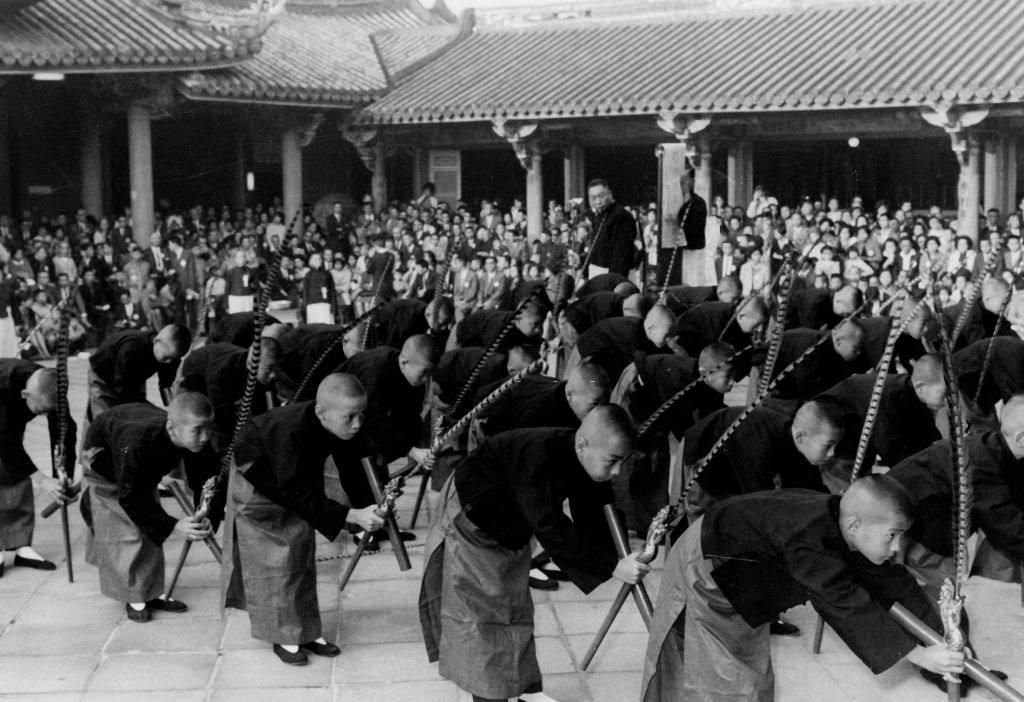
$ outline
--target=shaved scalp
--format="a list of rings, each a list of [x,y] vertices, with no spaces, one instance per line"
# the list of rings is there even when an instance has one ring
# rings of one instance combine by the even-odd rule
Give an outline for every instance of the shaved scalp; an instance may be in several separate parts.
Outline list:
[[[1003,295],[1009,290],[1009,285],[1003,278],[995,276],[991,276],[984,279],[982,283],[982,289],[987,293],[991,293]]]
[[[280,323],[273,323],[265,326],[260,335],[265,339],[267,338],[278,339],[282,333],[288,329],[287,325]]]
[[[729,361],[735,353],[734,347],[730,344],[725,342],[714,342],[704,347],[698,358],[698,368],[703,371],[712,369]]]
[[[720,298],[724,292],[731,292],[734,296],[738,296],[741,291],[741,285],[738,279],[732,276],[726,276],[719,281],[716,287],[716,291]]]
[[[768,312],[767,306],[761,297],[755,296],[747,299],[741,303],[737,309],[737,313],[757,314],[762,320],[768,317]]]
[[[191,344],[192,336],[190,330],[183,325],[175,324],[171,324],[162,328],[157,336],[160,340],[165,342],[172,349],[176,356],[183,356],[188,350]]]
[[[793,430],[802,431],[810,435],[818,435],[826,431],[839,431],[842,427],[842,410],[838,403],[829,400],[818,399],[805,402],[798,410],[793,420]]]
[[[858,309],[863,302],[863,293],[859,288],[849,285],[847,285],[836,292],[833,299],[834,304],[841,305],[845,308],[849,309],[850,313]]]
[[[621,406],[614,404],[609,404],[595,407],[583,418],[578,434],[591,446],[609,446],[620,442],[625,451],[632,451],[635,440],[635,430],[627,412]]]
[[[1001,432],[1009,445],[1013,446],[1012,438],[1022,432],[1024,432],[1024,395],[1018,394],[1010,398],[1004,405],[1000,414],[1000,426]]]
[[[673,327],[676,321],[675,315],[668,306],[659,303],[652,306],[645,318],[659,324],[663,324],[669,327]]]
[[[913,502],[907,490],[895,479],[887,475],[875,474],[857,479],[844,494],[840,503],[841,518],[856,517],[867,524],[887,521],[894,516],[903,521],[912,522],[914,513]]]
[[[916,383],[921,383],[926,385],[941,384],[945,382],[943,377],[941,360],[939,354],[935,353],[931,353],[923,356],[913,362],[912,380]]]
[[[862,324],[855,319],[847,319],[838,324],[832,331],[833,339],[842,337],[851,338],[863,338],[864,334],[864,328]]]
[[[281,358],[282,352],[281,347],[277,339],[271,336],[263,336],[261,339],[261,355],[275,361]]]
[[[197,392],[186,391],[178,394],[171,400],[167,410],[169,420],[175,424],[185,422],[187,418],[208,419],[213,418],[213,408],[206,396]]]
[[[635,285],[629,282],[621,282],[614,287],[613,292],[618,295],[625,297],[638,293],[638,291]]]
[[[611,383],[605,370],[599,365],[589,361],[585,361],[576,366],[568,375],[567,384],[573,388],[574,392],[582,394],[602,400],[606,402],[610,394]]]
[[[440,353],[433,339],[425,334],[420,334],[410,337],[405,341],[401,350],[401,356],[407,360],[415,359],[423,364],[436,365],[440,357]]]
[[[57,373],[55,368],[41,368],[32,373],[26,384],[26,391],[31,394],[42,399],[48,407],[54,407],[56,404],[57,388]]]
[[[513,359],[524,367],[538,360],[539,360],[539,351],[534,347],[526,345],[519,345],[512,347],[509,351],[509,359]]]
[[[366,390],[360,382],[354,375],[347,373],[332,373],[323,380],[318,387],[316,395],[316,404],[323,406],[328,406],[338,399],[358,399],[366,396]]]
[[[634,293],[624,299],[622,306],[624,316],[629,316],[644,317],[650,311],[652,303],[648,298],[639,293]]]

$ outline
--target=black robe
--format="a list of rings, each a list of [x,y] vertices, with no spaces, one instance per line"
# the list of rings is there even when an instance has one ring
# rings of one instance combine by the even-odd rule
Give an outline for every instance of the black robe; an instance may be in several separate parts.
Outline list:
[[[379,347],[355,355],[339,366],[338,371],[352,374],[358,378],[366,390],[368,400],[361,434],[366,437],[369,446],[390,462],[406,454],[419,442],[421,430],[421,413],[425,391],[424,387],[413,387],[406,380],[399,367],[399,350],[387,347]]]
[[[344,328],[343,326],[314,323],[303,325],[284,331],[278,339],[281,349],[280,370],[295,387],[313,367],[323,352],[337,337]],[[347,358],[340,341],[319,366],[317,372],[306,386],[302,397],[293,398],[297,401],[312,399],[320,382],[337,366]]]
[[[412,336],[428,333],[429,327],[425,313],[428,304],[419,300],[400,298],[378,307],[372,312],[368,347],[387,346],[400,349],[405,341]]]
[[[255,321],[257,316],[255,312],[241,312],[228,315],[219,321],[211,332],[209,339],[210,342],[218,343],[223,342],[246,348],[250,347],[255,337]],[[265,325],[278,324],[281,321],[267,314]]]
[[[579,428],[580,421],[573,412],[565,396],[566,381],[559,381],[548,376],[538,375],[530,375],[525,377],[507,393],[479,416],[487,419],[483,432],[489,436],[513,429],[543,427]]]
[[[130,329],[118,332],[107,337],[89,359],[92,373],[115,393],[118,403],[145,402],[145,383],[154,373],[158,375],[161,390],[170,388],[177,372],[179,361],[162,364],[157,362],[153,354],[153,343],[157,333]],[[141,397],[138,392],[141,387]]]
[[[889,375],[884,384],[873,430],[869,439],[865,466],[871,466],[876,455],[880,456],[884,465],[891,467],[941,438],[930,409],[921,403],[914,390],[910,375]],[[851,459],[855,457],[861,431],[864,423],[876,377],[875,372],[852,375],[821,394],[817,398],[835,401],[848,410],[843,438],[836,450],[836,455]]]
[[[229,440],[234,434],[237,415],[237,406],[243,396],[246,382],[248,350],[228,343],[211,343],[189,353],[183,361],[179,388],[204,394],[213,405],[215,424],[223,439]],[[267,412],[266,392],[273,389],[257,382],[251,406],[251,417]]]
[[[441,356],[433,374],[432,379],[438,389],[439,398],[448,405],[454,402],[472,370],[483,354],[485,349],[478,346],[468,346],[446,352]],[[507,356],[495,352],[489,357],[466,393],[467,399],[476,397],[481,388],[499,382],[507,376]]]
[[[456,334],[459,347],[472,346],[488,347],[494,340],[505,326],[513,320],[515,312],[510,312],[495,310],[476,310],[464,318],[456,327]],[[540,347],[541,337],[527,337],[514,325],[498,345],[496,351],[507,355],[510,349],[516,346],[528,346],[536,349]]]
[[[637,222],[626,209],[614,201],[602,212],[593,216],[593,227],[594,235],[590,242],[593,249],[590,261],[592,265],[607,268],[609,273],[617,273],[624,276],[636,265],[639,253],[634,244],[638,234]]]
[[[832,307],[833,293],[826,288],[806,288],[793,291],[790,297],[786,328],[808,328],[818,330],[835,326],[842,318],[834,314]]]
[[[27,479],[36,471],[36,467],[24,447],[24,434],[26,426],[35,417],[20,394],[25,388],[31,375],[43,366],[20,359],[0,359],[0,487],[15,485]],[[69,476],[73,475],[76,456],[76,425],[69,413],[66,418],[67,428],[64,445],[65,469]],[[59,441],[58,414],[56,410],[47,414],[51,452]]]
[[[751,344],[751,336],[742,331],[734,318],[736,307],[733,303],[717,302],[708,302],[696,305],[682,314],[677,320],[674,331],[678,343],[690,356],[697,358],[702,350],[711,343],[721,341],[731,344],[737,352]]]
[[[1001,336],[995,338],[989,367],[982,385],[982,390],[978,398],[979,407],[986,411],[992,410],[997,402],[1001,400],[1005,402],[1015,395],[1024,392],[1024,340],[1016,337]],[[981,372],[990,341],[987,337],[979,340],[956,352],[954,356],[954,366],[958,375],[961,390],[967,398],[973,398],[977,393]]]
[[[1008,320],[1004,318],[1000,319],[996,314],[991,312],[984,307],[979,297],[969,309],[962,333],[954,342],[954,350],[959,350],[977,341],[994,335],[1016,337]],[[954,305],[946,308],[942,313],[944,318],[947,331],[952,334],[959,316],[962,312],[965,303],[962,301]]]
[[[637,354],[635,362],[638,374],[637,388],[630,397],[630,408],[637,421],[644,421],[667,400],[697,378],[699,374],[696,360],[684,356],[660,354],[654,355]],[[699,383],[665,413],[651,428],[652,433],[669,428],[676,437],[680,437],[697,421],[725,407],[723,395],[703,383]]]
[[[183,463],[189,484],[198,495],[204,481],[218,471],[218,460],[209,444],[196,454],[173,444],[166,430],[167,411],[148,403],[129,403],[114,407],[97,416],[89,426],[83,446],[83,453],[91,456],[90,468],[105,479],[118,485],[119,505],[142,533],[156,545],[162,544],[172,532],[178,519],[167,514],[156,497],[157,488],[162,478]],[[88,524],[90,520],[88,503],[83,500],[82,510]]]
[[[669,286],[665,288],[666,295],[665,304],[678,316],[694,306],[707,302],[718,302],[717,286],[712,285],[706,286],[698,286],[680,285],[678,286]]]
[[[616,317],[599,321],[578,338],[576,347],[582,359],[589,358],[605,370],[611,382],[615,383],[625,368],[632,363],[637,352],[644,352],[649,354],[666,353],[666,349],[658,349],[647,337],[643,327],[643,319],[636,317]]]
[[[704,556],[715,561],[712,577],[727,599],[750,626],[755,627],[774,621],[782,611],[809,601],[860,660],[876,675],[894,665],[920,644],[886,612],[893,603],[899,602],[933,628],[941,631],[941,624],[934,608],[905,567],[890,563],[876,566],[846,544],[839,527],[839,497],[800,490],[784,490],[751,494],[725,500],[709,507],[702,524],[701,540]]]
[[[333,540],[344,528],[350,508],[328,498],[324,491],[323,479],[325,462],[328,456],[333,457],[343,489],[354,507],[360,508],[373,504],[374,498],[361,463],[361,458],[374,455],[366,444],[362,431],[352,440],[344,441],[327,432],[315,417],[315,402],[303,402],[277,408],[252,419],[241,432],[235,452],[235,464],[244,468],[243,475],[261,494],[307,521],[316,531]]]
[[[791,435],[791,418],[762,406],[754,409],[738,427],[696,480],[702,488],[716,498],[773,489],[777,473],[784,488],[802,488],[819,491],[825,490],[818,467],[811,465],[796,448]],[[690,428],[685,435],[683,460],[688,465],[692,465],[705,456],[717,440],[745,409],[738,407],[729,407],[713,413]]]
[[[999,431],[982,434],[970,434],[967,438],[967,450],[974,473],[974,503],[971,512],[972,527],[983,531],[996,548],[1017,561],[1024,561],[1024,461],[1014,457]],[[942,440],[911,456],[891,469],[888,474],[905,486],[916,503],[916,521],[910,532],[911,536],[935,553],[946,556],[955,554],[952,540],[953,510],[953,469],[948,440]]]
[[[612,292],[600,292],[583,297],[567,307],[564,314],[567,322],[581,335],[597,322],[605,319],[622,316],[622,308],[624,297]]]
[[[837,353],[831,340],[826,340],[807,356],[776,386],[771,395],[773,399],[782,401],[777,408],[793,413],[799,401],[814,397],[851,375],[868,370],[869,365],[862,353],[852,361],[846,361]],[[773,370],[773,378],[777,376],[824,335],[831,332],[800,328],[784,331],[778,358]]]
[[[608,273],[598,275],[584,282],[577,292],[578,299],[597,292],[610,292],[621,283],[630,281],[625,275],[617,273]]]
[[[506,548],[514,550],[524,548],[533,536],[582,591],[587,594],[610,577],[618,561],[602,509],[603,505],[613,503],[610,484],[592,481],[577,459],[574,446],[575,430],[568,428],[535,428],[509,431],[490,438],[457,465],[454,475],[454,484],[468,519]],[[564,512],[563,503],[568,498],[571,520]]]

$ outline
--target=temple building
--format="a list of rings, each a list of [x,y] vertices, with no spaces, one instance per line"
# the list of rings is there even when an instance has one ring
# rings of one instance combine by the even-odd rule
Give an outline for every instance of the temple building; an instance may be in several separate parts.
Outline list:
[[[307,203],[412,197],[429,180],[445,200],[525,197],[531,234],[539,232],[544,201],[581,197],[587,178],[605,176],[624,202],[652,201],[658,188],[657,144],[684,142],[697,169],[697,192],[743,206],[758,182],[784,202],[823,195],[911,201],[916,208],[936,204],[956,214],[962,232],[977,234],[979,208],[1013,209],[1017,204],[1024,102],[1024,16],[1015,0],[907,0],[848,3],[793,2],[776,8],[727,0],[629,5],[571,3],[559,12],[487,10],[454,16],[442,3],[428,10],[415,0],[306,0],[247,2],[239,0],[0,0],[0,212],[75,210],[110,214],[131,205],[138,237],[151,228],[153,207],[282,200],[287,212]]]

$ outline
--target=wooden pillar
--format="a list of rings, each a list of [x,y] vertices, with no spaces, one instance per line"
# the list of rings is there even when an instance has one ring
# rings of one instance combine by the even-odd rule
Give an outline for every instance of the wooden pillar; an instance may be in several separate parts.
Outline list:
[[[564,200],[566,205],[571,198],[585,197],[586,184],[585,179],[585,155],[583,146],[579,144],[572,144],[567,147],[564,157]]]
[[[283,129],[281,136],[282,170],[282,199],[286,222],[291,219],[302,205],[303,191],[302,181],[303,177],[302,168],[302,138],[300,133],[296,128]]]
[[[698,162],[695,166],[695,174],[694,191],[709,203],[712,201],[712,171],[710,142],[708,138],[703,136],[697,136],[697,158]]]
[[[154,206],[151,127],[151,116],[148,109],[139,103],[129,106],[127,116],[132,223],[135,240],[144,247],[149,245],[149,238],[154,230]]]
[[[85,104],[81,112],[81,142],[80,146],[81,196],[82,206],[87,213],[99,219],[103,214],[103,182],[102,113],[93,104]]]
[[[741,206],[745,207],[752,197],[753,185],[753,151],[751,141],[742,140],[731,143],[728,148],[727,165],[727,177],[728,187],[726,197],[727,204],[731,206]]]
[[[0,94],[0,214],[9,214],[13,216],[20,213],[14,213],[15,204],[13,200],[13,188],[12,175],[8,105],[8,100]],[[0,91],[3,86],[3,80],[0,78]]]
[[[373,147],[373,163],[371,187],[372,196],[375,204],[375,208],[379,209],[385,206],[387,202],[387,182],[386,177],[384,148],[382,143],[378,140]]]
[[[1001,213],[1005,213],[1005,206],[1002,186],[1001,139],[997,136],[984,139],[984,191],[983,200],[985,209],[999,209]]]
[[[1002,213],[1006,214],[1015,210],[1018,203],[1017,191],[1018,179],[1018,138],[1013,135],[1003,135],[1002,139],[1004,144],[1003,153],[1004,157],[1003,170],[1003,194],[1006,208]]]
[[[982,151],[978,139],[972,135],[968,135],[966,151],[961,161],[958,185],[958,234],[969,237],[972,241],[977,242],[979,231],[979,215],[981,180],[980,160]]]
[[[528,168],[526,174],[526,190],[527,232],[528,240],[532,241],[538,238],[543,228],[543,211],[544,201],[543,184],[542,155],[538,145],[532,143],[529,147]]]

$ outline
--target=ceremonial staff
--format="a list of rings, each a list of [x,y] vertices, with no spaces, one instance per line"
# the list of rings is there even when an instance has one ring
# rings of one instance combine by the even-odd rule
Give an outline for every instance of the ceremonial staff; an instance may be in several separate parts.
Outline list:
[[[1012,271],[1010,288],[1004,297],[993,329],[993,333],[988,342],[973,401],[976,406],[981,394],[984,381],[990,366],[995,344],[1000,326],[1005,316],[1010,303],[1013,297],[1013,283],[1017,281],[1024,266],[1024,255],[1021,255]],[[1024,593],[1024,585],[1022,585],[1022,593]]]
[[[387,252],[388,261],[385,265],[384,269],[381,273],[371,301],[370,311],[376,309],[381,303],[381,294],[386,276],[391,270],[395,261],[395,256]],[[370,330],[372,326],[372,318],[368,318],[363,331],[360,349],[365,351],[368,346]]]
[[[653,605],[642,581],[635,584],[623,583],[611,607],[581,663],[580,670],[587,670],[623,605],[627,596],[632,594],[646,627],[649,628],[653,613]],[[660,510],[651,522],[644,545],[636,557],[639,563],[650,564],[657,555],[659,544],[668,530],[669,523],[674,517],[675,507],[668,504]],[[628,545],[626,533],[621,524],[613,504],[605,504],[604,511],[617,553],[620,559],[629,555]]]
[[[980,293],[983,281],[992,274],[1000,257],[1002,246],[1002,238],[992,248],[986,261],[982,275],[972,282],[963,300],[963,305],[954,326],[950,339],[951,345],[955,346],[965,326],[971,311]]]
[[[364,321],[368,321],[377,307],[372,307],[337,331],[333,335],[320,354],[303,377],[290,398],[282,404],[287,405],[300,399],[302,394],[315,376],[321,367],[335,350],[344,343],[345,335]]]
[[[793,288],[793,283],[796,276],[796,270],[792,261],[785,261],[779,274],[780,293],[775,318],[775,323],[769,342],[767,355],[761,369],[757,392],[758,396],[763,395],[769,384],[781,348],[781,344],[788,318],[789,304]]]
[[[68,398],[69,381],[67,364],[69,353],[69,334],[70,314],[66,307],[60,307],[60,321],[58,330],[56,367],[57,377],[57,397],[56,410],[58,418],[58,440],[52,448],[52,469],[62,494],[71,488],[71,478],[68,473],[67,458],[65,448],[67,438],[69,413]],[[68,507],[66,503],[56,501],[45,507],[41,514],[45,518],[49,517],[58,507],[61,512],[62,530],[68,579],[69,583],[73,583],[74,579],[69,522]]]

